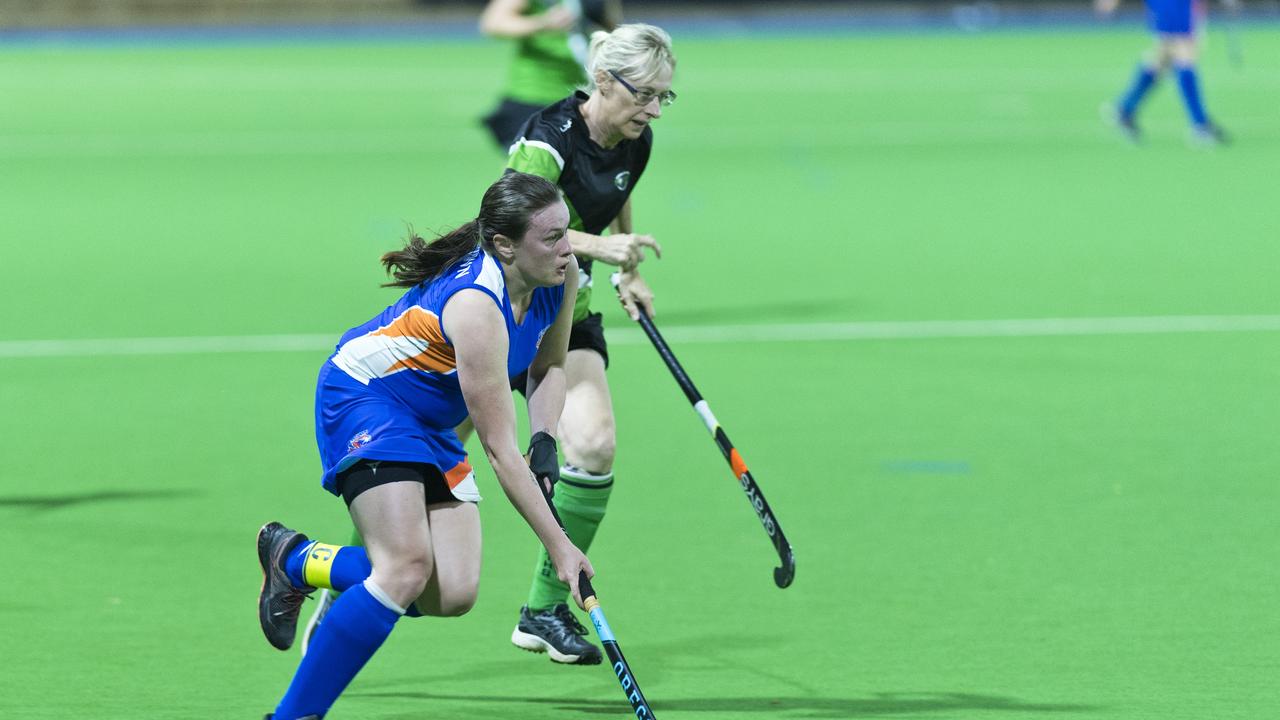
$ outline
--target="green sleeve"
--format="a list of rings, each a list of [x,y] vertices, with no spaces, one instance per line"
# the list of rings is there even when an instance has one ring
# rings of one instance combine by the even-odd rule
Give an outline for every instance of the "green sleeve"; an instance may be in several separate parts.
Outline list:
[[[520,172],[537,175],[557,184],[561,174],[563,165],[563,160],[557,151],[551,146],[544,142],[522,139],[513,144],[506,168]]]

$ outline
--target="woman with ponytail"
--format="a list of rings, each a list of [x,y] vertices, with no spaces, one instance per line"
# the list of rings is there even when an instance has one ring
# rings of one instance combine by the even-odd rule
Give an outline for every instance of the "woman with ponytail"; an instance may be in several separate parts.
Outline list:
[[[518,448],[509,377],[528,371],[527,399],[534,457],[555,455],[555,433],[565,396],[565,359],[578,273],[567,235],[570,214],[556,187],[544,178],[511,172],[487,189],[477,219],[430,243],[414,234],[402,249],[383,255],[382,263],[394,279],[387,285],[408,288],[400,299],[371,320],[346,332],[320,371],[316,397],[316,432],[323,466],[322,487],[345,500],[365,547],[322,544],[273,521],[259,530],[257,546],[264,579],[259,601],[259,622],[269,642],[281,651],[292,646],[301,602],[317,587],[341,592],[318,628],[282,700],[268,718],[291,720],[321,717],[383,642],[401,616],[458,616],[475,603],[480,565],[480,524],[476,503],[481,499],[455,427],[469,414],[500,485],[552,557],[556,575],[571,587],[576,601],[578,573],[594,574],[588,559],[559,528],[535,483],[554,481],[554,468],[533,473]]]

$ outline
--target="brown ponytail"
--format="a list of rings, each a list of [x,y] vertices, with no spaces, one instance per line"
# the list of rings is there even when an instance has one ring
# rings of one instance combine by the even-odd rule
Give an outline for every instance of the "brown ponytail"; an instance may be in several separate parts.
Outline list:
[[[385,271],[395,279],[383,287],[412,287],[433,278],[480,246],[492,252],[494,235],[500,234],[518,241],[524,237],[531,216],[560,200],[559,188],[542,177],[513,171],[509,171],[485,191],[478,218],[428,243],[410,227],[409,236],[401,250],[387,252],[381,258]]]

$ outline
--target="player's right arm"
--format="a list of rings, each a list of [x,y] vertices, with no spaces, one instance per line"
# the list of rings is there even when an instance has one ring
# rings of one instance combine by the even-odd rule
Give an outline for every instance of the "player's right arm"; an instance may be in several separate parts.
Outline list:
[[[565,31],[572,27],[576,20],[572,12],[563,6],[558,4],[539,14],[529,15],[523,14],[528,7],[528,0],[490,0],[482,12],[479,23],[479,30],[487,36],[505,38],[521,38],[548,31]]]
[[[488,460],[507,496],[544,545],[555,566],[559,579],[569,585],[575,599],[581,607],[578,578],[580,570],[590,577],[595,573],[585,555],[571,543],[552,515],[516,443],[516,414],[506,370],[508,343],[506,324],[493,299],[480,290],[460,290],[448,300],[442,312],[442,324],[454,347],[458,380],[471,418]]]

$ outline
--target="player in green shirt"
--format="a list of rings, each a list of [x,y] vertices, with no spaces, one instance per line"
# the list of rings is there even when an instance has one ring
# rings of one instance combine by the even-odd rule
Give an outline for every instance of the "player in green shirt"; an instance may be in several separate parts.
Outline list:
[[[579,260],[580,280],[566,362],[567,395],[557,434],[565,460],[553,500],[571,540],[586,551],[604,516],[614,483],[615,423],[606,371],[608,356],[601,314],[590,309],[593,262],[614,265],[621,270],[619,292],[624,307],[634,320],[642,312],[653,315],[653,296],[638,270],[647,249],[660,255],[660,246],[651,236],[633,233],[631,193],[647,167],[653,142],[651,125],[676,98],[671,86],[676,61],[668,34],[652,25],[630,24],[592,35],[587,64],[590,79],[583,88],[528,117],[510,151],[507,170],[539,175],[558,184],[570,209],[569,241]],[[568,587],[557,578],[547,555],[542,553],[537,564],[530,593],[512,635],[512,643],[529,651],[547,652],[556,663],[592,664],[601,662],[601,650],[586,640],[586,632],[567,605]]]
[[[585,72],[588,29],[595,25],[611,31],[620,21],[621,10],[619,0],[568,0],[561,2],[546,0],[489,0],[480,18],[480,30],[487,36],[514,40],[514,52],[503,94],[498,106],[482,120],[502,150],[506,151],[516,138],[516,133],[531,114],[560,99],[588,81]]]

